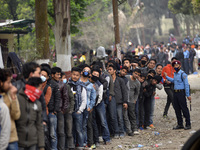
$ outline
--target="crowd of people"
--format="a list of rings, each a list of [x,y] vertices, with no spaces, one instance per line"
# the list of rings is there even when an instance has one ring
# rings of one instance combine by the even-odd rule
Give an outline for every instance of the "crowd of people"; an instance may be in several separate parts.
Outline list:
[[[83,62],[78,66],[71,68],[71,76],[68,80],[65,73],[58,67],[51,68],[49,64],[38,64],[34,62],[28,62],[23,65],[23,69],[22,78],[18,80],[13,80],[11,72],[7,69],[0,69],[0,150],[32,150],[41,149],[54,150],[93,149],[100,145],[99,137],[102,136],[105,145],[109,145],[112,138],[124,138],[124,136],[132,136],[140,134],[140,130],[145,130],[151,128],[155,128],[154,123],[154,111],[156,88],[160,90],[164,87],[167,97],[166,105],[163,111],[163,117],[166,118],[170,104],[172,103],[177,119],[177,126],[172,129],[191,129],[190,116],[187,106],[186,97],[191,101],[191,99],[187,77],[188,72],[185,61],[191,61],[190,54],[192,54],[190,45],[183,46],[183,63],[179,56],[179,48],[173,44],[169,46],[171,56],[166,58],[166,47],[162,43],[159,45],[154,45],[152,49],[148,43],[144,49],[144,54],[138,55],[141,50],[139,46],[132,52],[122,56],[122,61],[108,56],[108,60],[103,57],[100,59],[87,64]],[[183,126],[182,112],[186,120],[186,125]],[[100,50],[105,52],[105,48],[101,47],[96,51]],[[183,65],[184,71],[180,70]]]

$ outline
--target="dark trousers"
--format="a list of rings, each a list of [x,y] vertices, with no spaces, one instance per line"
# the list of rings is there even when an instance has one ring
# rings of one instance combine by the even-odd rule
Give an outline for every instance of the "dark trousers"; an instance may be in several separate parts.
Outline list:
[[[147,127],[149,124],[150,120],[151,106],[151,99],[153,98],[149,97],[144,97],[144,127]]]
[[[189,74],[189,60],[190,59],[186,58],[184,60],[184,70],[186,74]]]
[[[173,105],[173,94],[174,92],[173,85],[170,86],[165,88],[164,89],[167,95],[167,103],[166,103],[164,111],[163,116],[168,114],[168,112],[171,102],[173,107],[174,103]]]
[[[73,129],[73,121],[72,114],[70,113],[65,113],[64,116],[65,129],[64,127],[65,131],[65,148],[73,148],[75,147],[74,143],[73,132],[72,133]]]
[[[139,106],[138,111],[138,115],[139,123],[139,127],[143,127],[141,126],[144,125],[144,99],[142,96],[140,99],[139,97],[138,104],[138,108]]]
[[[64,116],[62,112],[58,112],[57,115],[57,130],[58,142],[57,146],[58,150],[65,150],[65,140],[64,125]]]
[[[186,126],[191,125],[190,120],[190,115],[187,105],[187,103],[185,95],[185,91],[180,91],[182,92],[174,92],[174,107],[177,119],[178,125],[182,126],[183,124],[182,112],[186,120]]]
[[[137,130],[136,118],[135,109],[135,103],[128,103],[128,113],[130,124],[131,124],[131,128],[133,132]]]
[[[89,146],[93,145],[94,141],[93,140],[93,113],[91,112],[89,112],[87,126],[87,141],[88,145],[91,145]]]
[[[189,64],[189,72],[190,70],[192,74],[194,72],[193,69],[193,65],[194,59],[190,59]]]

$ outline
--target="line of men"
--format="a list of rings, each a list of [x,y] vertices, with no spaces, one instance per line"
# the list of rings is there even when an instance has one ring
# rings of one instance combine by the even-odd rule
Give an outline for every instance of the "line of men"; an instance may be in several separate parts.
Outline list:
[[[91,65],[83,64],[77,67],[73,67],[71,71],[71,76],[67,82],[66,76],[59,67],[55,67],[51,68],[48,64],[43,64],[39,65],[33,62],[27,63],[23,65],[23,78],[11,84],[11,74],[8,70],[0,69],[0,81],[1,85],[0,90],[1,99],[0,104],[4,109],[3,102],[6,104],[9,110],[5,110],[5,115],[1,115],[2,119],[0,131],[0,147],[9,150],[35,150],[38,148],[42,150],[45,148],[54,150],[94,148],[98,147],[100,142],[99,137],[102,136],[105,145],[111,144],[111,138],[122,138],[126,135],[131,136],[139,134],[138,129],[142,130],[149,128],[155,128],[153,124],[153,117],[155,101],[156,88],[162,89],[164,83],[165,90],[168,96],[167,102],[163,116],[167,116],[170,103],[172,102],[177,116],[178,124],[174,129],[183,129],[183,122],[181,112],[182,110],[186,121],[186,130],[191,128],[190,118],[186,102],[182,106],[181,98],[185,96],[184,83],[187,84],[187,75],[181,71],[178,76],[183,76],[183,80],[178,81],[178,88],[174,72],[180,71],[181,63],[172,57],[172,63],[165,67],[160,64],[156,64],[156,60],[152,59],[148,60],[148,56],[144,55],[139,60],[134,62],[134,69],[131,64],[131,60],[126,57],[123,61],[123,67],[118,71],[116,61],[108,61],[104,69],[104,65],[102,61],[93,62]],[[10,135],[9,142],[6,142],[5,134]],[[190,94],[187,88],[186,93],[187,97],[191,100]],[[174,88],[177,92],[172,96],[171,92],[174,93]],[[175,87],[172,89],[172,82],[174,82]],[[4,117],[10,115],[10,120]],[[175,95],[178,102],[174,99]]]

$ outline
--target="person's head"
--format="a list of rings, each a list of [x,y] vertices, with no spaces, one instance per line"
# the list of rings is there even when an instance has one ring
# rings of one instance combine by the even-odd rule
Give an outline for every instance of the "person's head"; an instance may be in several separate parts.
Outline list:
[[[103,67],[103,63],[101,62],[96,62],[95,65],[98,66],[102,73]]]
[[[51,70],[51,75],[54,80],[59,81],[61,77],[61,72],[62,72],[61,68],[57,67],[53,67]]]
[[[33,77],[29,78],[29,79],[26,84],[34,87],[41,91],[42,89],[42,83],[43,83],[41,78],[39,77]]]
[[[63,72],[61,72],[61,76],[60,80],[64,83],[67,83],[67,78],[65,73]]]
[[[156,74],[155,70],[151,69],[151,71],[150,69],[147,75],[147,79],[152,79],[152,76],[153,78]]]
[[[133,69],[135,69],[139,67],[139,64],[137,59],[135,59],[131,61],[131,65]]]
[[[161,47],[160,50],[160,52],[164,52],[163,47]]]
[[[100,66],[94,66],[91,71],[91,76],[90,80],[91,78],[91,82],[97,82],[95,81],[99,80],[100,74],[101,76],[101,71],[99,67]]]
[[[71,78],[73,82],[74,80],[74,82],[78,81],[81,75],[81,69],[78,67],[73,67],[71,70]]]
[[[141,74],[138,79],[142,84],[144,82],[146,78],[145,74],[141,73]]]
[[[161,76],[157,75],[153,77],[151,81],[151,84],[154,85],[155,85],[161,82],[162,78]]]
[[[163,65],[162,64],[158,64],[157,63],[156,68],[155,70],[158,75],[161,75],[163,67]]]
[[[28,62],[30,63],[25,63],[23,66],[22,71],[23,77],[26,79],[28,79],[32,77],[40,77],[41,75],[41,71],[40,67],[37,63],[33,62]]]
[[[148,65],[146,66],[150,69],[151,69],[155,68],[156,64],[156,60],[154,59],[150,59]]]
[[[141,65],[145,66],[146,65],[148,60],[148,56],[144,55],[142,56],[140,61]]]
[[[176,60],[172,62],[172,66],[173,66],[176,72],[178,72],[181,68],[181,62],[177,60]]]
[[[127,58],[123,60],[123,65],[127,67],[128,67],[129,70],[131,66],[131,62],[130,59]]]
[[[138,79],[141,74],[141,70],[137,68],[133,70],[133,77],[134,79]]]
[[[48,70],[50,69],[46,67],[42,67],[41,70],[41,78],[43,82],[47,81],[49,78],[51,74],[51,70]]]
[[[82,68],[81,76],[82,76],[86,78],[88,78],[90,76],[91,70],[90,66],[86,64],[84,64],[84,66]]]
[[[128,67],[124,66],[120,69],[120,76],[125,77],[123,76],[127,75],[128,69]]]
[[[5,93],[3,92],[7,93],[11,87],[12,86],[11,81],[11,77],[12,75],[10,71],[6,69],[1,69],[0,67],[0,93]]]
[[[116,70],[117,70],[116,66],[112,65],[109,65],[108,69],[108,73],[111,75],[112,75],[116,74]]]
[[[43,67],[47,67],[50,71],[51,69],[50,65],[46,63],[43,63],[39,66]]]
[[[172,62],[176,60],[179,60],[175,57],[172,57],[171,59],[171,63]]]

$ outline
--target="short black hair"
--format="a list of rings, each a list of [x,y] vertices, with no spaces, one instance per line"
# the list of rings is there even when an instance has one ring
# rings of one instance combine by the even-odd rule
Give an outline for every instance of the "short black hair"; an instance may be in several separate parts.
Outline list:
[[[62,69],[58,67],[53,67],[51,70],[51,74],[61,73],[62,71]]]
[[[103,63],[99,61],[94,64],[98,66],[99,66],[100,69],[103,69]]]
[[[138,68],[136,68],[132,71],[135,72],[140,73],[141,75],[141,70]]]
[[[43,67],[47,67],[50,71],[51,70],[51,66],[50,65],[46,63],[43,63],[39,66]]]
[[[0,67],[0,81],[3,82],[7,81],[7,78],[12,76],[11,71],[7,69],[1,69]]]
[[[97,65],[96,65],[92,68],[91,73],[91,74],[95,71],[99,72],[99,76],[101,73],[101,71],[99,66]]]
[[[61,79],[65,74],[65,76],[67,75],[63,72],[61,72]]]
[[[75,71],[73,72],[77,72],[81,73],[81,69],[78,67],[73,67],[71,70],[71,72]]]
[[[44,67],[41,68],[41,71],[44,71],[49,75],[47,76],[51,75],[51,70],[49,68],[44,66]]]
[[[140,59],[143,59],[141,58],[146,57],[146,58],[148,62],[149,58],[147,55],[142,55]]]
[[[172,62],[175,58],[175,60],[179,60],[175,57],[172,57],[171,60]]]
[[[132,61],[128,58],[124,58],[126,59],[123,59],[122,63],[124,64],[124,61],[129,61],[130,64],[131,62]]]
[[[83,64],[78,67],[81,68],[82,72],[83,70],[83,69],[87,67],[91,69],[91,67],[87,64]]]
[[[159,66],[162,66],[163,69],[163,65],[162,64],[158,64],[157,63],[156,68]]]
[[[149,63],[152,61],[154,61],[156,65],[157,62],[156,59],[151,59],[150,58]]]
[[[35,69],[39,67],[40,68],[39,64],[38,64],[34,62],[29,62],[27,63],[26,63],[23,65],[22,72],[24,78],[27,79],[29,78],[30,73],[33,73],[37,70]]]
[[[155,76],[156,74],[155,70],[152,69],[147,72],[149,73],[153,73]]]
[[[26,84],[36,87],[36,88],[39,87],[40,84],[42,84],[42,81],[40,77],[33,77],[29,78],[29,79]]]
[[[140,77],[142,77],[146,78],[146,74],[144,73],[142,73],[141,72]]]
[[[121,69],[122,70],[123,69],[127,70],[127,73],[129,71],[127,66],[123,66]]]
[[[112,67],[114,69],[112,70],[117,70],[117,67],[114,65],[110,65],[107,67]]]

